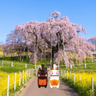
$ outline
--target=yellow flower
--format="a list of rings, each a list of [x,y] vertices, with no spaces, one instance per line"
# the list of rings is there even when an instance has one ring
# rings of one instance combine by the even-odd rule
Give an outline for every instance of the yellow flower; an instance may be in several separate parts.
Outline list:
[[[0,71],[0,96],[2,96],[2,94],[5,96],[6,96],[7,92],[6,94],[7,90],[7,80],[9,74],[9,90],[13,90],[14,88],[14,87],[15,73],[10,73],[10,74],[6,72]],[[16,86],[19,86],[19,73],[16,73]],[[25,72],[24,73],[24,82],[25,80],[25,74],[26,76],[26,80],[28,77],[28,71],[27,71]],[[22,83],[23,71],[22,73],[21,71],[21,85]]]
[[[89,95],[86,96],[90,96],[90,94],[92,94],[92,91],[91,88],[93,88],[91,87],[91,78],[93,78],[94,86],[96,88],[96,83],[95,83],[96,82],[96,72],[92,72],[92,73],[75,73],[75,86],[81,87],[82,89],[85,89],[88,90],[86,94],[89,94]],[[68,79],[70,79],[70,77],[71,77],[71,80],[74,80],[74,73],[71,73],[71,76],[70,73],[68,72]],[[65,73],[65,75],[63,75],[64,78],[67,78],[67,73]],[[80,78],[80,80],[79,80],[79,74],[81,78]],[[80,81],[80,82],[79,82]]]

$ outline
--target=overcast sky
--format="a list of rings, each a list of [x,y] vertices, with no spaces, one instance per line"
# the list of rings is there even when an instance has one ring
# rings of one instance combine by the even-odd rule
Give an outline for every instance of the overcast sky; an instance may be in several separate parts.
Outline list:
[[[2,41],[4,43],[6,42],[6,38],[9,33],[14,30],[16,25],[21,24],[19,25],[26,23],[26,22],[35,20],[41,22],[41,21],[45,21],[49,18],[49,14],[55,11],[59,11],[61,14],[62,15],[58,17],[68,16],[70,22],[75,23],[81,25],[87,30],[87,34],[84,34],[81,32],[80,36],[82,36],[88,39],[94,36],[96,36],[96,0],[0,0],[0,42]]]

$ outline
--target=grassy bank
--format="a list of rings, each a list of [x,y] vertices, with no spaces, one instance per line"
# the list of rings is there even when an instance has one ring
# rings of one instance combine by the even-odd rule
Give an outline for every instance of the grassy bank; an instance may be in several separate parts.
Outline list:
[[[22,71],[26,69],[33,68],[35,68],[34,64],[29,62],[29,59],[26,60],[26,55],[24,60],[23,58],[23,61],[19,62],[21,61],[18,61],[18,56],[14,56],[16,57],[4,57],[6,58],[0,57],[0,70],[3,71],[11,73],[11,72],[15,72]],[[42,60],[44,61],[38,60],[38,62],[36,64],[37,66],[42,64],[46,65],[44,66],[47,67],[46,64],[47,63],[51,61],[49,60]],[[13,62],[13,67],[11,67],[11,63]],[[25,64],[27,64],[27,68],[25,68]],[[3,61],[3,66],[2,63],[2,59]]]
[[[62,65],[60,66],[60,70],[65,70],[73,72],[94,72],[92,71],[96,72],[96,61],[92,63],[90,62],[86,63],[86,67],[85,69],[84,63],[79,65],[80,64],[74,64],[76,65],[71,68],[73,69],[69,68],[66,68],[66,67]]]

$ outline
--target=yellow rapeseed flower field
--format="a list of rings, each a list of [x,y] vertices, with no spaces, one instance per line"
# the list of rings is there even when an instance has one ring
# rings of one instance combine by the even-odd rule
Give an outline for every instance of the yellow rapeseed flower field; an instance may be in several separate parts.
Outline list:
[[[14,83],[15,77],[15,73],[10,73],[10,74],[6,72],[0,71],[0,96],[6,96],[7,92],[7,79],[9,74],[9,90],[14,90]],[[20,76],[20,73],[16,73],[16,86],[19,86],[19,76],[21,78],[20,81],[21,81],[20,84],[22,84],[22,81],[23,73],[22,71]],[[25,73],[24,71],[24,82],[25,80],[25,74],[26,76],[26,81],[28,78],[28,71],[27,69]]]
[[[92,89],[91,91],[92,86],[92,82],[91,79],[93,76],[93,86],[95,90],[96,88],[96,72],[88,73],[75,73],[75,76],[74,76],[74,73],[72,73],[68,72],[68,78],[69,82],[73,82],[74,84],[74,77],[75,77],[75,82],[74,87],[75,85],[77,89],[78,87],[78,92],[80,92],[80,89],[82,91],[81,94],[85,92],[86,96],[91,96],[92,94]],[[65,76],[63,73],[62,78],[63,76],[66,80],[67,78],[67,72],[65,72]],[[84,96],[83,94],[82,96]]]

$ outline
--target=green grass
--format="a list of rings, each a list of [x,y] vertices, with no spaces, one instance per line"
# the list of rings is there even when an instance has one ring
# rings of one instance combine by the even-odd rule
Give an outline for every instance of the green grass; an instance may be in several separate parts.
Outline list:
[[[4,61],[4,62],[3,66],[1,60],[0,63],[0,70],[3,71],[8,72],[8,73],[22,71],[26,69],[34,68],[35,68],[33,64],[29,64],[28,63],[27,68],[25,68],[25,63],[23,62],[13,62],[13,67],[11,67],[11,62],[13,61]]]
[[[17,86],[15,91],[14,89],[9,91],[9,96],[13,96],[16,92],[20,90],[20,89],[23,85],[19,86]]]
[[[15,57],[4,57],[6,58],[0,57],[0,68],[1,66],[0,70],[10,72],[8,73],[12,72],[16,72],[20,71],[25,70],[25,64],[29,64],[27,66],[27,69],[31,68],[35,68],[33,63],[31,63],[30,64],[29,59],[25,59],[28,57],[24,56],[23,62],[21,62],[18,60],[18,56],[13,56]],[[91,61],[87,61],[86,66],[86,68],[84,68],[84,63],[80,65],[75,64],[75,65],[72,69],[68,68],[64,67],[66,66],[61,66],[60,69],[67,70],[73,72],[81,72],[92,71],[96,71],[96,60],[93,65]],[[37,64],[35,65],[39,65],[44,64],[45,66],[43,67],[47,67],[46,64],[47,63],[51,61],[49,60],[42,60],[44,61],[38,60]],[[4,60],[5,61],[3,66],[2,67],[1,61]],[[11,62],[15,62],[13,64],[13,67],[11,67]],[[52,63],[53,65],[53,60]],[[53,66],[52,64],[51,67]]]
[[[47,67],[46,63],[49,63],[51,61],[49,60],[45,60],[41,61],[39,60],[37,64],[38,65],[44,64],[44,67]]]
[[[8,61],[13,61],[16,62],[19,61],[20,62],[19,57],[18,56],[13,56],[12,58],[11,56],[6,56],[5,58],[4,57],[0,57],[0,60],[8,60]],[[23,57],[23,62],[25,62],[25,63],[31,63],[29,62],[29,58],[27,59],[27,57],[25,56]],[[21,62],[22,62],[22,61]]]
[[[27,58],[25,55],[24,59],[25,58],[23,61],[23,62],[18,61],[18,56],[13,56],[15,57],[4,57],[6,58],[0,57],[0,70],[2,71],[9,72],[7,73],[15,72],[22,71],[26,69],[35,68],[34,64],[29,62],[29,58],[27,61],[26,59]],[[36,65],[39,65],[44,64],[45,66],[43,67],[47,67],[46,64],[47,63],[51,61],[49,60],[45,60],[41,61],[39,60]],[[13,62],[13,67],[11,67],[11,62]],[[2,59],[4,62],[3,66],[2,64]],[[25,68],[25,64],[27,64],[27,68]]]
[[[7,56],[4,58],[5,57],[0,57],[0,60],[4,60],[17,62],[22,62],[22,61],[20,61],[18,56],[10,57],[12,56]],[[25,63],[30,63],[30,59],[28,58],[26,57],[28,56],[22,56],[23,61]],[[41,63],[46,64],[48,62],[50,62],[50,60],[42,60],[42,61],[39,59],[37,64],[40,65]]]
[[[66,66],[62,66],[61,65],[60,70],[63,70],[61,69],[73,72],[87,72],[94,71],[95,73],[96,69],[96,60],[94,63],[88,62],[86,64],[86,68],[84,67],[84,63],[80,65],[78,64],[77,66],[75,63],[75,65],[72,69],[68,68],[64,67]]]

